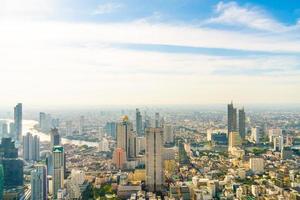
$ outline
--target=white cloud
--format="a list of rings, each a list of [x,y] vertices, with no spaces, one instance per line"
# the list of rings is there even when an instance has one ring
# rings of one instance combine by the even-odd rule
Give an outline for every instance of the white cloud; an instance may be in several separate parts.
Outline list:
[[[294,30],[300,27],[296,25],[292,26],[288,26],[283,24],[279,22],[269,15],[263,10],[257,7],[251,6],[246,6],[242,7],[235,2],[231,2],[225,3],[222,1],[216,5],[215,11],[217,16],[208,20],[207,23],[214,23],[231,25],[236,26],[238,25],[259,30],[275,32],[281,32]]]
[[[10,104],[15,101],[21,101],[28,105],[87,105],[110,104],[138,104],[223,103],[233,99],[244,103],[271,102],[298,102],[300,98],[300,93],[296,93],[300,87],[299,71],[295,70],[300,62],[297,57],[284,55],[280,56],[232,57],[224,57],[181,53],[171,54],[159,52],[135,51],[127,49],[112,48],[111,44],[125,43],[175,45],[198,47],[235,49],[275,52],[300,52],[300,40],[293,36],[267,34],[263,35],[241,32],[228,31],[185,25],[180,26],[158,23],[150,23],[146,21],[115,23],[72,23],[60,21],[36,20],[21,21],[14,17],[18,15],[40,16],[35,7],[29,6],[26,13],[14,11],[13,6],[10,6],[12,11],[6,13],[6,18],[0,22],[1,31],[0,40],[0,69],[1,73],[0,88],[2,93],[1,104]],[[247,71],[254,69],[259,69],[263,71],[274,70],[269,73],[259,73],[249,77],[246,73],[235,76],[229,74],[225,76],[215,74],[218,70],[223,72],[233,70]]]
[[[122,4],[118,3],[111,2],[107,2],[109,3],[99,4],[97,7],[92,13],[93,15],[97,15],[108,14],[116,11],[122,7]]]

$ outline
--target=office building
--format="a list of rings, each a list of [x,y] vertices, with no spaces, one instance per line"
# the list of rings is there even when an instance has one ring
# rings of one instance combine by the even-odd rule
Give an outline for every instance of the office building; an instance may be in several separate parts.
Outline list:
[[[155,113],[154,126],[156,128],[160,128],[161,127],[160,120],[160,116],[158,112]]]
[[[14,134],[15,129],[14,124],[12,121],[10,124],[9,122],[9,137],[14,137],[15,133]]]
[[[1,132],[2,130],[2,135],[3,137],[7,137],[8,135],[8,127],[7,123],[3,123],[1,128],[2,128]]]
[[[156,192],[161,191],[163,183],[164,178],[163,169],[163,132],[162,128],[147,128],[146,131],[146,185],[149,191],[154,192]]]
[[[22,105],[23,104],[19,103],[14,107],[14,124],[15,132],[14,130],[15,135],[15,139],[20,141],[22,136]]]
[[[4,185],[4,173],[3,166],[4,165],[0,164],[0,199],[3,199]]]
[[[105,131],[107,135],[111,136],[112,138],[116,139],[116,128],[117,124],[114,122],[107,122],[104,128]]]
[[[227,115],[228,124],[227,122],[228,128],[228,134],[232,132],[236,132],[237,130],[237,112],[236,108],[233,107],[233,103],[231,101],[231,104],[228,104],[228,113],[227,111],[228,117]]]
[[[2,138],[1,144],[0,147],[0,159],[2,163],[4,175],[4,188],[8,189],[13,188],[20,186],[23,186],[23,161],[20,159],[18,159],[18,150],[15,146],[14,140],[13,142],[11,138]]]
[[[238,132],[231,132],[229,133],[228,150],[230,151],[234,148],[241,147],[242,143],[241,137],[240,136]]]
[[[259,131],[259,127],[253,127],[251,130],[251,138],[254,143],[257,144],[259,143],[260,136]]]
[[[57,195],[58,190],[63,188],[64,184],[64,177],[65,163],[64,148],[61,146],[54,146],[52,151],[53,161],[53,187],[52,192],[53,190],[53,196],[56,197]]]
[[[245,122],[246,118],[244,108],[240,109],[239,108],[238,114],[239,112],[238,117],[239,121],[238,119],[239,128],[238,126],[240,137],[241,135],[242,140],[244,140],[246,135],[246,124],[245,126],[246,120]]]
[[[24,136],[23,137],[23,159],[29,161],[39,161],[40,159],[40,140],[38,136],[36,134],[33,138],[32,134],[28,133]]]
[[[164,124],[163,128],[164,134],[164,144],[173,144],[174,142],[174,135],[173,126],[169,124]]]
[[[127,158],[126,157],[126,151],[125,153],[124,149],[120,148],[116,148],[114,151],[113,156],[113,162],[117,169],[123,169],[127,166],[125,166]]]
[[[47,193],[48,195],[47,188],[47,181],[46,166],[42,165],[36,165],[34,170],[31,173],[31,200],[47,200]]]
[[[136,130],[137,136],[143,136],[143,126],[142,117],[141,113],[137,107],[136,112]]]
[[[253,157],[251,158],[250,159],[250,168],[252,172],[256,174],[260,174],[264,172],[264,159],[259,157]]]
[[[274,151],[278,151],[281,152],[281,151],[284,146],[284,140],[282,135],[274,137],[273,138],[273,149]]]
[[[133,126],[131,122],[129,120],[128,116],[124,116],[121,123],[120,121],[117,125],[117,148],[121,148],[125,150],[127,159],[129,159],[135,157],[136,153],[136,136],[134,132],[133,131]]]
[[[55,146],[60,146],[61,144],[61,138],[57,128],[53,128],[52,130],[51,128],[50,138],[51,136],[50,140],[51,138],[50,144],[51,142],[50,147],[53,148]]]

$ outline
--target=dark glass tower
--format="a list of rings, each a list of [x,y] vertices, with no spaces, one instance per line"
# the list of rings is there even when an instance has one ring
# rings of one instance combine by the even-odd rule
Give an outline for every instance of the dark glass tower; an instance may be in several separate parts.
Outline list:
[[[239,109],[239,117],[238,115],[239,119],[239,133],[242,139],[245,139],[246,132],[245,127],[245,114],[244,107],[243,109]]]
[[[3,169],[4,175],[4,188],[12,188],[20,186],[23,186],[23,161],[19,159],[18,158],[18,150],[15,146],[13,141],[9,138],[2,138],[2,141],[0,147],[0,160],[2,160]]]
[[[237,130],[237,112],[236,108],[233,107],[233,103],[231,101],[231,104],[228,104],[228,114],[227,112],[228,116],[228,135],[231,132],[236,132]]]
[[[142,136],[143,134],[143,129],[142,116],[139,110],[140,109],[136,109],[136,131],[138,136]]]

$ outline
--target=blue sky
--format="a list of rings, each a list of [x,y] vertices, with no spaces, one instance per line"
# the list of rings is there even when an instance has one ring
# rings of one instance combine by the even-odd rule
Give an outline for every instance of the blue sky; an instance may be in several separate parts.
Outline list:
[[[250,1],[183,0],[157,0],[149,1],[125,0],[0,0],[0,24],[2,28],[0,39],[0,52],[2,56],[0,67],[3,76],[0,89],[8,95],[1,99],[1,103],[6,104],[15,101],[21,101],[29,105],[69,105],[144,104],[192,104],[225,103],[232,100],[242,103],[300,103],[300,67],[300,2],[295,0],[277,1],[254,0]]]

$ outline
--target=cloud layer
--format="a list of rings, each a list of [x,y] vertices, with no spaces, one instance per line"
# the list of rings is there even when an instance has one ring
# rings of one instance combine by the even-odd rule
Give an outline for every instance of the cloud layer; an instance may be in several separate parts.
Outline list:
[[[14,101],[22,101],[26,104],[35,105],[75,105],[126,104],[184,104],[223,103],[233,99],[242,103],[294,103],[300,101],[300,94],[296,92],[300,90],[300,40],[297,35],[298,25],[287,26],[277,21],[262,10],[256,7],[242,6],[234,2],[227,3],[221,2],[215,6],[215,11],[210,19],[205,19],[201,25],[186,23],[154,23],[150,21],[137,19],[129,22],[69,22],[65,20],[54,20],[50,17],[58,4],[49,0],[48,4],[37,4],[32,0],[31,5],[21,12],[10,4],[6,4],[6,9],[0,20],[1,31],[0,48],[1,91],[6,95],[1,99],[1,103],[10,103]],[[115,11],[121,6],[117,4],[104,4],[95,8],[95,14],[104,15]],[[244,27],[239,29],[211,26],[217,24]],[[48,10],[45,15],[37,11],[44,9]],[[260,30],[258,32],[248,29]]]

